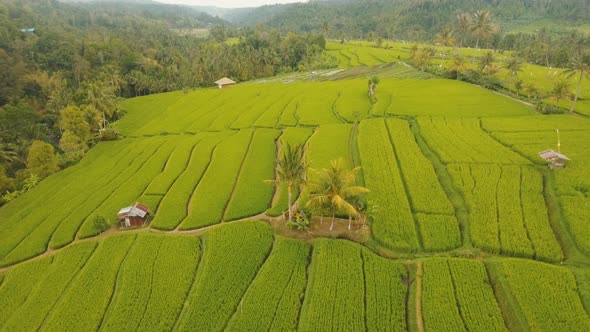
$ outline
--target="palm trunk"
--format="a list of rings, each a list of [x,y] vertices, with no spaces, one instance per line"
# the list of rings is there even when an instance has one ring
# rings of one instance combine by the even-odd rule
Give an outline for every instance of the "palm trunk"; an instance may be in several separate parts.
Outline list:
[[[292,185],[290,182],[288,185],[288,221],[291,222],[292,220]]]
[[[320,225],[323,225],[323,214],[320,214]]]
[[[476,45],[476,51],[473,56],[472,59],[472,64],[474,64],[475,58],[478,52],[479,48],[479,38],[477,38]]]
[[[576,92],[572,106],[571,105],[570,113],[573,113],[575,110],[575,106],[581,89],[581,85],[583,74],[583,72],[581,72],[580,75],[580,77],[578,81],[577,91]]]
[[[106,128],[106,115],[104,109],[103,112],[103,132]]]
[[[329,230],[332,231],[334,227],[335,223],[335,212],[333,212],[332,215],[332,222]]]
[[[352,218],[349,214],[349,217],[348,230],[351,230],[351,226]]]

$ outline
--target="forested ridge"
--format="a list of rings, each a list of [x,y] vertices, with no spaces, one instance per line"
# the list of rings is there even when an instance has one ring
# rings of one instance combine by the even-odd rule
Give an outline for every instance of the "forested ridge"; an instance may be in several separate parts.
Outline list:
[[[480,10],[489,10],[504,23],[519,19],[537,20],[542,19],[554,19],[568,22],[574,25],[588,22],[590,18],[590,2],[586,0],[511,0],[507,1],[495,0],[364,0],[359,1],[343,0],[327,0],[293,4],[268,6],[246,10],[236,10],[224,15],[229,20],[245,24],[263,23],[285,30],[302,32],[325,31],[330,37],[364,39],[372,32],[386,38],[413,40],[430,40],[439,31],[447,26],[458,13]]]

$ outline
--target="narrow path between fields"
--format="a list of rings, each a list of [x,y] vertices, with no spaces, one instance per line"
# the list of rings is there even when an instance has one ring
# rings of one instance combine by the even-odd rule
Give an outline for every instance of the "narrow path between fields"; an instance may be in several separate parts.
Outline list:
[[[416,312],[416,326],[418,332],[424,332],[423,312],[422,308],[423,288],[422,290],[423,282],[423,262],[417,262],[416,264],[417,268],[416,273],[416,302],[415,300],[416,306],[415,308]]]

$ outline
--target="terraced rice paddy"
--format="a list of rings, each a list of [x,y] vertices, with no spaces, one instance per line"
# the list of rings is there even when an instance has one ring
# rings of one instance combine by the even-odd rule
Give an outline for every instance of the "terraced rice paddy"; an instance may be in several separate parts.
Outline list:
[[[338,330],[451,331],[590,330],[589,304],[590,216],[590,119],[579,115],[541,116],[524,104],[461,82],[415,78],[403,79],[384,78],[377,87],[377,104],[369,103],[365,79],[323,82],[249,83],[222,90],[206,89],[130,99],[122,103],[128,115],[114,125],[127,138],[97,144],[79,164],[51,176],[21,197],[0,208],[0,331],[29,330],[189,330]],[[276,159],[288,144],[303,144],[307,161],[312,168],[322,168],[340,157],[349,168],[361,166],[357,182],[369,188],[368,199],[377,206],[369,225],[356,232],[368,232],[362,243],[323,237],[305,241],[280,235],[265,221],[287,210],[287,186],[274,183]],[[101,236],[93,226],[95,216],[106,216],[114,225],[117,210],[138,201],[150,206],[152,219],[147,227],[120,233],[114,228]],[[556,128],[560,128],[561,151],[572,159],[563,170],[550,171],[536,153],[556,146]],[[348,48],[340,54],[353,64],[390,62],[381,52],[367,55]],[[305,188],[296,188],[294,198],[304,200]]]

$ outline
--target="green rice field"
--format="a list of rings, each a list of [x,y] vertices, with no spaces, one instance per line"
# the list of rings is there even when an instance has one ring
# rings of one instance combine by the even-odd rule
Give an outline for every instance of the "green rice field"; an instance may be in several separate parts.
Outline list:
[[[227,89],[197,89],[123,100],[124,117],[113,125],[125,138],[96,144],[79,163],[44,179],[38,186],[0,208],[0,331],[155,331],[265,331],[590,331],[590,118],[582,114],[540,115],[525,103],[461,81],[433,78],[403,65],[407,77],[381,77],[373,104],[367,94],[367,79],[342,76],[337,79],[250,82]],[[376,207],[368,225],[335,235],[283,230],[281,216],[287,209],[287,186],[276,182],[276,162],[287,144],[302,144],[309,168],[326,169],[332,160],[342,159],[347,168],[361,167],[355,181],[369,190],[367,197]],[[329,43],[329,50],[345,67],[382,66],[408,56],[403,45],[391,45],[392,49],[378,49],[359,42],[345,44]],[[145,227],[126,230],[118,228],[117,211],[138,201],[150,207],[150,223]],[[571,159],[563,169],[551,170],[537,152],[549,149],[559,150]],[[97,216],[107,217],[113,228],[101,234],[93,224]],[[294,197],[302,209],[309,193],[305,187],[295,188]],[[346,219],[337,219],[340,228],[346,229]]]

